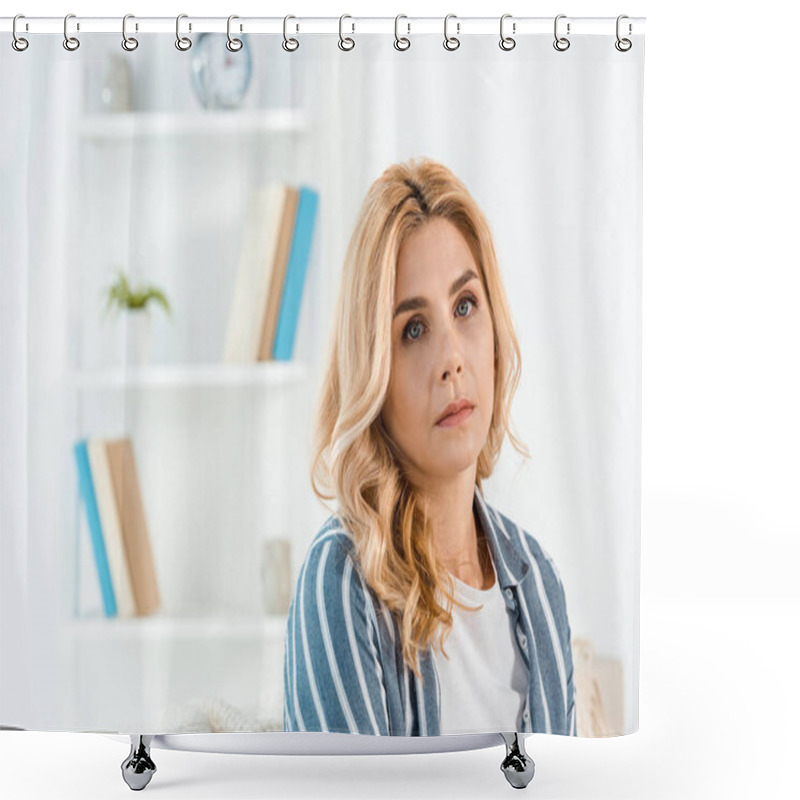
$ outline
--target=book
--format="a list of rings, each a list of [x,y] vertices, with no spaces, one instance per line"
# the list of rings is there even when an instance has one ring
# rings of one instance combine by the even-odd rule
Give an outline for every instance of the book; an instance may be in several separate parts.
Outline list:
[[[286,185],[280,185],[280,192],[274,201],[274,206],[267,209],[267,214],[270,215],[269,232],[271,239],[261,271],[261,279],[257,289],[257,295],[254,299],[254,323],[251,328],[252,337],[248,344],[245,356],[247,361],[255,362],[260,360],[265,325],[269,302],[276,285],[282,285],[286,262],[291,239],[291,233],[294,223],[294,214],[289,215],[291,194],[297,191]],[[287,222],[290,227],[286,232]]]
[[[132,590],[127,558],[122,537],[121,525],[116,502],[104,439],[92,438],[87,441],[87,452],[99,515],[103,539],[105,545],[112,585],[117,607],[117,615],[121,617],[135,617],[135,605]]]
[[[260,348],[258,354],[258,361],[268,361],[272,359],[275,335],[289,258],[296,220],[299,197],[299,190],[294,187],[287,187],[287,191],[279,233],[268,296],[267,297],[261,335]]]
[[[315,190],[305,186],[300,186],[296,219],[276,330],[273,354],[274,360],[290,360],[293,353],[297,324],[310,252],[319,196]]]
[[[252,193],[249,202],[228,324],[223,359],[227,363],[248,363],[257,360],[262,336],[263,311],[267,298],[286,196],[286,186],[278,182],[272,182],[260,187]]]
[[[102,530],[100,518],[93,481],[87,446],[87,440],[83,439],[74,444],[73,448],[76,459],[79,483],[79,490],[87,518],[94,557],[97,570],[103,603],[105,617],[113,617],[117,615],[117,607]]]
[[[106,450],[113,489],[122,532],[122,539],[127,560],[137,616],[149,616],[159,609],[161,602],[150,539],[139,482],[132,443],[128,437],[106,441]]]

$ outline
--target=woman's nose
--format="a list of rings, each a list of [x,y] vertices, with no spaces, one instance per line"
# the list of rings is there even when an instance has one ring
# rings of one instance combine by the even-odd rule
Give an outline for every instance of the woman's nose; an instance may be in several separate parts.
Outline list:
[[[459,375],[463,372],[463,349],[457,335],[456,331],[450,326],[444,335],[444,341],[442,347],[442,358],[441,377],[442,381],[452,380],[454,376]]]

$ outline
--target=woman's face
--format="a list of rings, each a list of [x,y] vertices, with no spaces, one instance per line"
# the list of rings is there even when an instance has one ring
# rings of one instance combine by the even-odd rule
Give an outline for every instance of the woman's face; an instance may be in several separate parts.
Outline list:
[[[406,239],[399,253],[395,289],[396,305],[393,312],[391,373],[387,396],[382,411],[384,425],[404,456],[411,471],[410,477],[425,485],[425,480],[445,478],[474,467],[487,438],[493,412],[495,359],[493,324],[479,269],[465,240],[457,228],[445,218],[435,217]],[[448,405],[463,400],[467,402],[467,408],[458,414],[442,419]]]

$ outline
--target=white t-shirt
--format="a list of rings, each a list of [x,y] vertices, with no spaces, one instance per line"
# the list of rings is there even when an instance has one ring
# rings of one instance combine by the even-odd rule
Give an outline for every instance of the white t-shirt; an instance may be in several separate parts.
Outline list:
[[[456,598],[470,606],[483,606],[478,610],[465,610],[453,605],[453,627],[444,644],[447,658],[436,645],[431,648],[439,678],[441,695],[440,733],[514,732],[519,729],[518,718],[527,697],[529,678],[527,668],[512,640],[513,635],[512,624],[495,574],[495,582],[489,590],[480,590],[454,578]]]

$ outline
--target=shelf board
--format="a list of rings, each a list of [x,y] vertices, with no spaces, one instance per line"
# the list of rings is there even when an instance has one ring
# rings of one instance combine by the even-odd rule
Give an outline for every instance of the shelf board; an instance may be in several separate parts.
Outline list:
[[[176,639],[184,640],[201,639],[217,640],[222,639],[283,640],[287,622],[287,615],[266,615],[258,617],[174,617],[157,615],[148,617],[115,618],[99,617],[73,618],[67,621],[66,628],[72,637],[105,639],[110,638],[151,639],[159,640]]]
[[[307,367],[305,363],[293,361],[270,361],[245,364],[214,363],[210,364],[166,364],[109,368],[110,369],[78,371],[73,378],[74,386],[79,389],[168,387],[183,388],[241,386],[281,386],[291,383],[299,383],[306,377]]]
[[[122,140],[140,137],[153,137],[292,133],[304,131],[307,127],[307,118],[303,112],[292,108],[277,108],[257,111],[212,111],[188,114],[155,112],[113,112],[84,115],[79,124],[79,134],[86,140]]]

